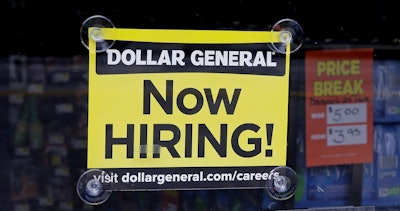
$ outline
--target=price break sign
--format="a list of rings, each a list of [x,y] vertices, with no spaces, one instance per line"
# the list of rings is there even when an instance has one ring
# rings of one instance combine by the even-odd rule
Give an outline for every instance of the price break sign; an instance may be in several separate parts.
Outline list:
[[[266,180],[271,179],[271,167],[286,165],[289,71],[289,54],[276,53],[268,47],[271,43],[280,42],[279,32],[247,31],[114,29],[102,28],[102,32],[105,40],[115,40],[113,46],[104,52],[96,53],[96,42],[89,40],[89,102],[88,125],[88,168],[109,169],[112,180],[108,180],[121,189],[215,188],[244,187],[265,187]],[[157,182],[159,178],[170,179]],[[291,49],[288,43],[287,52]]]
[[[355,163],[372,162],[373,148],[372,140],[373,126],[373,95],[373,83],[372,79],[373,71],[373,64],[372,49],[354,49],[350,50],[315,50],[306,52],[306,163],[308,167],[328,165],[351,164]]]

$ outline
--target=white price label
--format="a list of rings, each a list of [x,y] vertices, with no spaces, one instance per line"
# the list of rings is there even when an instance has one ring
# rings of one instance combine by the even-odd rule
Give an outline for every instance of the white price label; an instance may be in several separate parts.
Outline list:
[[[367,104],[365,103],[354,103],[350,104],[337,104],[327,105],[326,109],[327,117],[327,124],[331,124],[352,123],[362,123],[367,122]]]
[[[327,145],[330,146],[349,145],[353,145],[366,144],[367,142],[367,126],[366,124],[362,124],[360,125],[351,125],[335,126],[331,126],[327,127]]]

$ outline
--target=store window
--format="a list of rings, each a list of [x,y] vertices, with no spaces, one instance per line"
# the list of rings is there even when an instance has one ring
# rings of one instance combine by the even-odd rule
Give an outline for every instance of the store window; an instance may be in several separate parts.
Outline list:
[[[134,6],[123,2],[97,2],[8,0],[0,2],[0,17],[3,21],[1,33],[0,62],[0,164],[3,169],[0,173],[0,204],[3,210],[282,210],[308,209],[395,210],[400,208],[400,170],[399,166],[400,138],[400,72],[398,14],[394,3],[376,1],[353,5],[343,1],[327,2],[323,6],[297,1],[267,2],[263,3],[241,0],[216,2],[208,1],[144,1]],[[93,169],[95,180],[81,180]],[[85,199],[81,194],[89,188],[94,190]],[[205,183],[200,177],[203,173],[210,176]],[[141,91],[132,91],[138,83]],[[138,110],[142,113],[136,116],[131,114]],[[129,136],[136,145],[127,142]],[[164,73],[171,78],[158,77]],[[252,34],[259,31],[264,37]],[[151,140],[153,148],[146,147]],[[101,172],[110,167],[113,171]]]

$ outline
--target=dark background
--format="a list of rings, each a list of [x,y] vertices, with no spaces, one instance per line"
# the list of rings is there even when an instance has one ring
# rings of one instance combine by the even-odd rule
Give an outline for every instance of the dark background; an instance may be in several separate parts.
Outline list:
[[[44,0],[0,0],[1,38],[0,54],[4,55],[12,53],[20,53],[28,55],[63,55],[84,54],[88,52],[80,42],[80,27],[84,20],[93,15],[102,15],[110,19],[117,28],[144,28],[197,29],[227,29],[250,30],[269,30],[278,21],[284,18],[290,18],[296,20],[302,27],[305,33],[305,46],[320,44],[327,42],[354,43],[369,43],[373,42],[383,44],[399,43],[400,31],[398,24],[400,16],[395,1],[302,1],[298,0],[290,1],[277,1],[219,0],[171,1],[122,1],[118,0],[110,1],[103,0],[93,1],[80,1],[74,0],[66,1]]]
[[[80,41],[80,29],[83,22],[92,15],[102,15],[110,19],[117,28],[169,29],[256,30],[271,30],[273,25],[280,20],[287,18],[296,20],[304,30],[303,48],[292,56],[301,56],[306,49],[343,45],[373,46],[375,50],[375,58],[384,55],[398,57],[398,49],[400,42],[400,14],[396,1],[303,1],[299,0],[289,1],[211,0],[136,1],[120,0],[107,1],[103,0],[94,1],[62,0],[0,0],[0,58],[6,58],[11,55],[22,55],[30,57],[50,57],[54,56],[69,57],[80,55],[86,56],[89,52]],[[76,130],[68,128],[76,125],[76,118],[69,119],[64,116],[49,115],[47,107],[58,102],[78,102],[86,100],[85,90],[69,90],[81,85],[71,84],[66,92],[41,96],[41,109],[46,114],[41,117],[52,118],[57,124],[54,130],[68,131],[75,136]],[[292,61],[293,70],[291,85],[290,114],[303,113],[302,97],[304,93],[304,65],[302,60]],[[119,192],[112,195],[109,205],[99,206],[98,210],[119,210],[109,208],[116,204],[121,205],[129,204],[138,199],[145,201],[152,207],[162,193],[137,193]],[[86,151],[70,151],[69,157],[70,167],[74,171],[69,185],[74,198],[76,210],[80,210],[84,204],[75,194],[75,183],[85,165]],[[290,121],[289,134],[288,161],[291,166],[294,161],[293,146],[296,135],[295,126],[297,121]],[[8,90],[4,89],[0,101],[1,122],[7,122],[9,107]],[[4,173],[4,177],[0,174],[0,190],[9,189],[7,180],[8,176]],[[9,140],[2,132],[7,129],[0,130],[0,151],[4,151],[4,142]],[[0,88],[9,82],[8,75],[0,77]],[[12,167],[9,156],[0,152],[0,156]],[[11,204],[6,201],[7,208],[0,203],[0,210],[11,210]],[[354,197],[349,200],[353,206],[359,203],[359,199]],[[359,196],[360,187],[356,186],[352,195]],[[8,71],[8,64],[0,62],[0,67]],[[0,198],[6,198],[7,190],[0,193]],[[242,192],[244,196],[252,195],[250,191]],[[86,110],[75,112],[86,116]],[[35,200],[30,204],[39,210]],[[354,178],[360,179],[361,170]],[[213,197],[218,192],[207,192]],[[48,178],[42,177],[44,184]],[[392,54],[391,49],[395,50],[396,55]],[[31,171],[39,171],[42,169],[34,169]],[[286,206],[291,207],[290,201]],[[384,53],[378,50],[385,49]],[[76,92],[82,95],[77,97]],[[60,190],[66,189],[64,185]],[[298,120],[292,116],[292,120]],[[48,123],[47,119],[41,119]]]

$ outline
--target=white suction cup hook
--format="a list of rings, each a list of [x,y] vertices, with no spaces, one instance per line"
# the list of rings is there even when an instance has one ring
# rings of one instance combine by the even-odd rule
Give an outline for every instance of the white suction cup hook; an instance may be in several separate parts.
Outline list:
[[[291,19],[282,19],[272,26],[272,31],[279,31],[280,33],[279,37],[281,41],[282,42],[276,43],[271,43],[271,48],[275,51],[284,54],[286,54],[286,47],[289,42],[290,44],[290,53],[292,53],[298,50],[301,46],[302,45],[304,32],[300,25],[295,21]]]
[[[97,169],[92,169],[85,172],[85,173],[81,175],[77,183],[77,193],[80,199],[86,203],[90,205],[96,205],[104,203],[110,196],[112,192],[111,190],[106,190],[106,189],[102,183],[100,182],[98,178],[104,174],[105,174],[104,171]]]
[[[114,24],[107,18],[101,15],[95,15],[86,19],[83,23],[80,29],[80,38],[83,45],[88,49],[89,49],[89,39],[95,40],[96,44],[96,52],[103,52],[110,48],[114,43],[116,41],[112,40],[105,40],[103,39],[103,35],[102,28],[115,28]],[[89,37],[89,28],[93,27],[91,33]]]
[[[289,167],[285,166],[281,166],[273,169],[272,172],[276,173],[277,172],[278,173],[272,180],[268,180],[266,186],[266,190],[268,193],[273,199],[283,201],[281,200],[286,200],[292,197],[295,193],[297,186],[297,175],[295,171]]]

